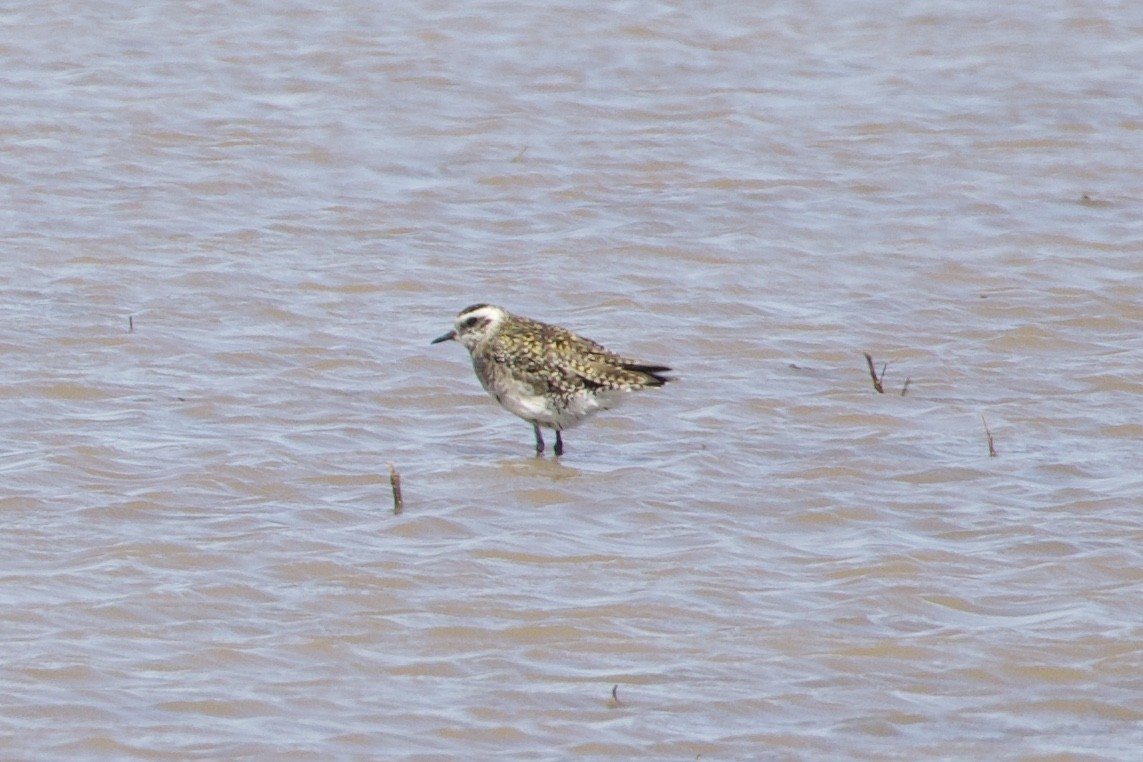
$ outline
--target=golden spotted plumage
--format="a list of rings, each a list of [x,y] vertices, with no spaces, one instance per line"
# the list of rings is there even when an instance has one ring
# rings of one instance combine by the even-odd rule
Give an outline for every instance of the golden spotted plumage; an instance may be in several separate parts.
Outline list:
[[[459,340],[469,350],[476,374],[485,389],[506,409],[534,425],[538,454],[544,450],[541,427],[555,429],[557,437],[555,451],[558,456],[563,450],[561,431],[575,426],[598,411],[612,407],[629,391],[660,386],[670,380],[667,366],[644,363],[612,352],[601,345],[563,328],[512,314],[495,305],[475,304],[461,311],[455,319],[455,329],[433,341]]]

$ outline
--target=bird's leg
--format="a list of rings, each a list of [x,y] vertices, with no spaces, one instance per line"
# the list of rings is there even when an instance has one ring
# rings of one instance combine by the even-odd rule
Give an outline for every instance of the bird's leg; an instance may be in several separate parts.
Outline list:
[[[556,441],[554,449],[554,453],[557,457],[563,455],[563,444],[562,440],[561,431],[557,429],[556,432]]]
[[[536,441],[536,455],[539,456],[544,452],[545,445],[539,425],[535,423],[533,423]],[[558,432],[557,431],[557,449],[559,446]]]

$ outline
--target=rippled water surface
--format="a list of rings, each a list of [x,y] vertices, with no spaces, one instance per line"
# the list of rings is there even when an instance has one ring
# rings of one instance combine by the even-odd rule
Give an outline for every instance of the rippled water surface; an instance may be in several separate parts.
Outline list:
[[[10,3],[0,14],[0,211],[6,266],[0,273],[0,517],[0,756],[6,759],[411,759],[1135,760],[1143,743],[1143,375],[1143,4],[1078,2],[468,3],[118,2]],[[459,345],[428,346],[463,306],[482,300],[567,326],[625,353],[676,367],[680,380],[568,433],[564,458],[533,458],[531,430],[483,394]],[[405,511],[394,515],[388,464],[402,475]],[[884,372],[884,395],[874,392],[863,352]]]

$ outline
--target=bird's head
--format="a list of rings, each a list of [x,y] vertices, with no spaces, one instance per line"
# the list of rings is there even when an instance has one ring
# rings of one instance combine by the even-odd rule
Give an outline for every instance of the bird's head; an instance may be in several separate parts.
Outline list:
[[[455,318],[454,329],[434,339],[431,343],[435,344],[449,340],[457,340],[470,350],[496,333],[503,322],[509,317],[509,313],[501,307],[487,304],[475,304],[464,309]]]

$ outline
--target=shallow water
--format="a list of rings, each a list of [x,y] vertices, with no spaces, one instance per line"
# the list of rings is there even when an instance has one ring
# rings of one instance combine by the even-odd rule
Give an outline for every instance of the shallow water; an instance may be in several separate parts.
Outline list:
[[[796,3],[672,4],[335,3],[129,4],[109,2],[14,5],[3,11],[0,174],[8,267],[0,273],[2,591],[0,753],[6,759],[781,759],[1135,759],[1143,740],[1141,392],[1143,272],[1140,87],[1143,7],[1129,4]],[[428,346],[461,307],[480,300],[570,327],[622,352],[676,367],[680,380],[568,433],[562,460],[532,458],[532,431],[486,398],[457,345]],[[887,365],[884,395],[874,393],[862,352]],[[406,509],[394,516],[387,464],[400,470]]]

